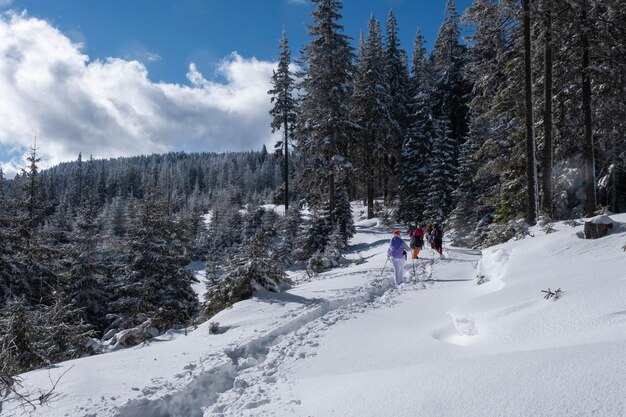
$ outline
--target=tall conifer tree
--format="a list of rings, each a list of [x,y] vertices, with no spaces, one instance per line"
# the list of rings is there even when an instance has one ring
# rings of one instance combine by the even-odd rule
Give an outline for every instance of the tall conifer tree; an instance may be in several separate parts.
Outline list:
[[[350,132],[353,126],[349,118],[349,99],[351,94],[353,71],[352,65],[353,55],[348,36],[342,33],[344,27],[340,24],[342,3],[336,0],[311,0],[316,7],[312,14],[313,24],[308,27],[308,32],[314,39],[304,47],[302,61],[304,68],[301,85],[302,93],[300,105],[297,140],[299,149],[303,154],[306,165],[302,174],[302,189],[306,191],[306,199],[314,209],[328,208],[331,224],[339,229],[341,236],[345,241],[354,234],[354,229],[348,201],[339,202],[338,199],[348,199],[350,162],[348,158],[352,146]]]
[[[288,46],[287,34],[283,32],[279,46],[280,50],[280,55],[277,70],[273,71],[272,82],[273,88],[267,93],[272,96],[271,100],[274,105],[270,112],[272,119],[271,127],[273,133],[282,129],[282,139],[276,143],[276,151],[278,155],[282,155],[284,163],[284,176],[285,196],[284,200],[285,210],[288,210],[289,202],[289,140],[292,136],[295,120],[296,122],[296,102],[293,96],[294,80],[289,68],[291,61],[291,53]]]

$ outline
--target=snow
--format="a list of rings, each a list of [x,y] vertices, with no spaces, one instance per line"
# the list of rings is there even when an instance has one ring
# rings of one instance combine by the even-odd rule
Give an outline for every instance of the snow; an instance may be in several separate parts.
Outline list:
[[[209,335],[208,322],[186,332],[170,332],[137,347],[67,362],[21,375],[25,389],[38,396],[64,373],[47,403],[33,411],[10,400],[2,405],[2,416],[159,416],[412,416],[626,416],[626,255],[622,249],[626,239],[623,228],[595,241],[578,238],[583,227],[554,223],[555,233],[546,234],[536,227],[533,236],[478,251],[446,246],[442,257],[429,249],[422,252],[423,258],[405,265],[406,282],[396,288],[389,264],[381,277],[391,230],[373,219],[357,222],[357,232],[347,257],[349,265],[310,277],[299,271],[290,273],[296,284],[288,291],[278,294],[263,292],[216,315],[210,321],[219,322],[219,334]],[[561,288],[560,298],[544,300],[541,290]],[[614,221],[626,222],[624,214],[611,216]],[[486,280],[481,286],[476,283],[481,274]]]
[[[188,264],[186,268],[192,270],[196,279],[199,281],[192,284],[192,288],[202,302],[205,292],[206,294],[206,286],[207,282],[206,273],[206,262],[198,261],[194,261]]]
[[[260,206],[262,207],[267,211],[273,211],[282,216],[284,216],[285,212],[285,206],[283,205],[267,204]]]

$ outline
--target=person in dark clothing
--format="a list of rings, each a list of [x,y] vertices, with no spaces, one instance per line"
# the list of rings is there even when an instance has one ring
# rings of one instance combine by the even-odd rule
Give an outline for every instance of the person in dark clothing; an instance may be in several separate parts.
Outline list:
[[[442,244],[443,236],[443,232],[442,228],[438,225],[436,225],[433,230],[434,238],[433,237],[434,249],[440,254],[442,254],[442,249],[443,251]]]
[[[418,225],[415,230],[410,233],[410,246],[412,250],[412,259],[418,259],[420,251],[422,250],[424,243],[424,232]]]

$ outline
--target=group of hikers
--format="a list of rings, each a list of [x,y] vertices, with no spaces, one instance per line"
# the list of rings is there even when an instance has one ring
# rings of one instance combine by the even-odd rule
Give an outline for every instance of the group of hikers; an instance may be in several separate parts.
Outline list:
[[[393,264],[395,273],[395,283],[399,284],[403,282],[403,277],[404,263],[409,252],[411,252],[412,259],[419,259],[419,255],[424,246],[426,239],[431,248],[441,254],[442,252],[443,229],[438,225],[429,225],[426,230],[418,225],[415,229],[411,228],[409,232],[410,246],[406,244],[402,238],[400,230],[394,230],[387,253]]]

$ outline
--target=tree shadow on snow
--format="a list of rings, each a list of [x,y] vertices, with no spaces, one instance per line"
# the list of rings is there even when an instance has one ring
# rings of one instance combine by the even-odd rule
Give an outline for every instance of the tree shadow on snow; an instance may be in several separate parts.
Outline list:
[[[348,253],[352,253],[361,252],[384,245],[389,243],[389,239],[380,239],[370,243],[361,243],[353,245],[351,245],[348,249]]]
[[[255,295],[256,299],[272,304],[276,304],[285,305],[289,303],[295,303],[305,305],[312,305],[319,304],[324,300],[317,298],[308,298],[300,296],[285,292],[279,292],[279,293],[267,291],[258,291]]]
[[[472,281],[475,279],[432,279],[429,281],[434,282],[461,282],[468,281]]]

